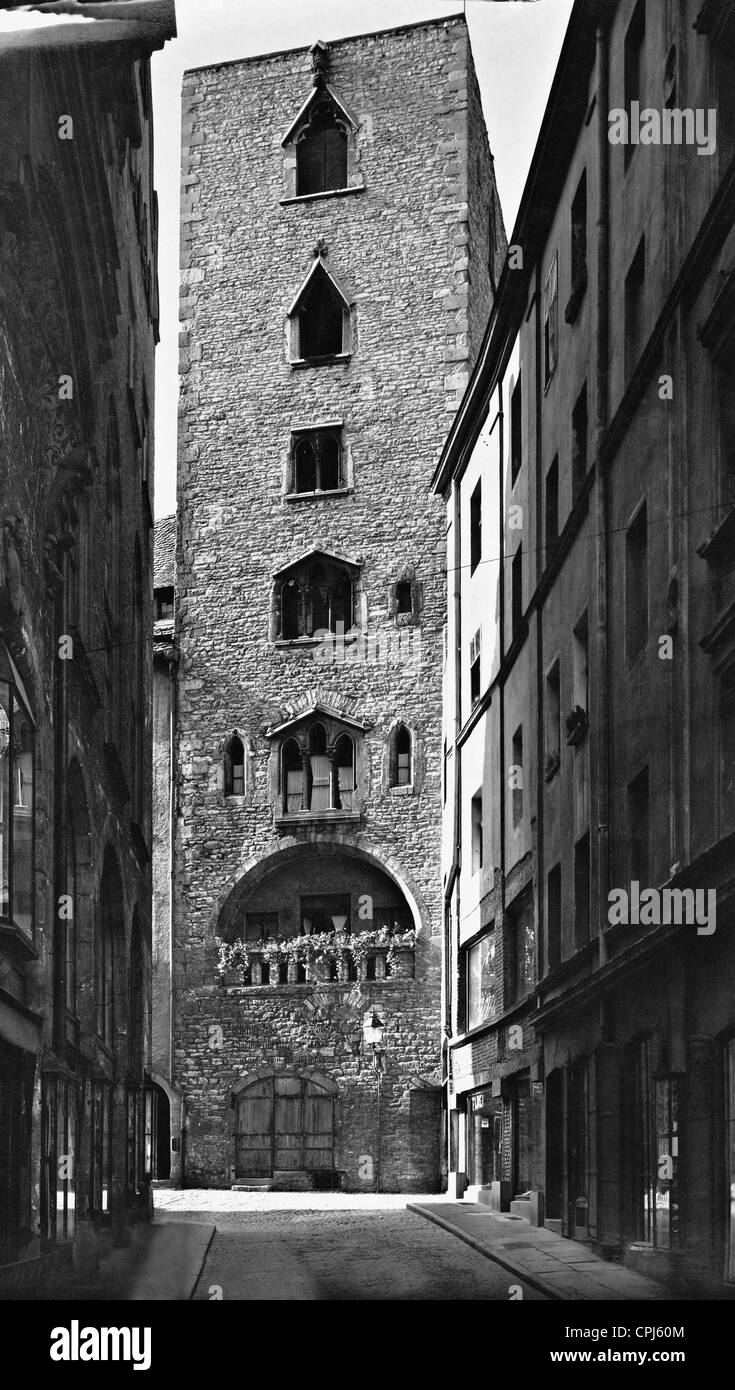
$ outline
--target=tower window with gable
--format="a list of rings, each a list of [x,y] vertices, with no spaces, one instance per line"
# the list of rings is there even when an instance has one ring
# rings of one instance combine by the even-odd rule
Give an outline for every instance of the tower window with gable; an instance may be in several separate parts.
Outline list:
[[[302,198],[321,197],[361,191],[363,186],[357,179],[357,123],[329,82],[329,47],[319,41],[311,47],[313,89],[304,102],[282,141],[285,154],[286,202]]]

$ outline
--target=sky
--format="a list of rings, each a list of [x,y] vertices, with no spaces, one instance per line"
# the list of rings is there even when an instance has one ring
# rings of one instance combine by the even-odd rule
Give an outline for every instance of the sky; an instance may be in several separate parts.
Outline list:
[[[462,0],[176,0],[178,38],[151,57],[154,104],[155,178],[159,202],[160,343],[157,350],[155,432],[155,515],[173,512],[176,500],[176,447],[178,376],[178,287],[181,85],[184,69],[295,47],[308,46],[318,38],[326,41],[462,12]],[[466,0],[464,4],[507,232],[511,232],[574,0]],[[27,13],[11,15],[0,16],[0,29],[43,21]]]

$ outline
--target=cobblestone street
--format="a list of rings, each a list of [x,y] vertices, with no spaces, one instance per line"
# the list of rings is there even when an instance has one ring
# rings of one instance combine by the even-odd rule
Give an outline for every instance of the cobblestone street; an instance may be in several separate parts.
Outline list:
[[[202,1302],[215,1297],[218,1288],[224,1300],[508,1300],[513,1278],[506,1270],[405,1208],[408,1201],[420,1201],[418,1197],[340,1194],[284,1193],[250,1194],[205,1190],[156,1191],[156,1220],[210,1221],[217,1226],[194,1297]],[[523,1284],[523,1299],[541,1300],[541,1295]]]

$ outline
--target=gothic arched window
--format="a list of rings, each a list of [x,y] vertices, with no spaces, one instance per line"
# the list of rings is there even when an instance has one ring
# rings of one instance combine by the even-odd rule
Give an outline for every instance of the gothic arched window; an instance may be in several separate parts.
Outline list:
[[[305,561],[289,570],[277,583],[278,608],[276,629],[277,637],[284,641],[327,634],[343,635],[352,629],[354,618],[354,575],[345,564],[325,556],[316,561]]]
[[[284,745],[282,751],[282,770],[281,785],[283,810],[285,814],[296,813],[303,809],[303,788],[304,782],[301,752],[295,740],[289,739]]]
[[[309,120],[298,137],[296,146],[297,162],[297,197],[345,188],[347,184],[347,134],[343,123],[338,121],[333,103],[326,94],[315,101],[311,108]]]

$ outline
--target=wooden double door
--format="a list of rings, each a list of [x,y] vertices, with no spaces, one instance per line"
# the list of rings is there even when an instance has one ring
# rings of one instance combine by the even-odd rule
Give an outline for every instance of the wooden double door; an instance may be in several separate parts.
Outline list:
[[[272,1176],[276,1171],[298,1171],[331,1170],[334,1166],[334,1096],[314,1080],[289,1073],[281,1073],[258,1080],[241,1092],[237,1099],[236,1150],[236,1178]]]

